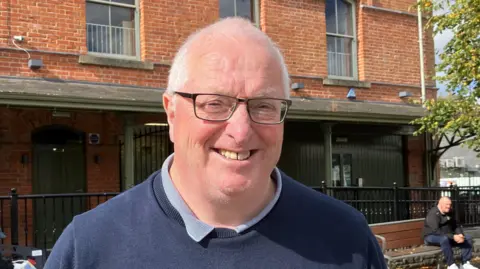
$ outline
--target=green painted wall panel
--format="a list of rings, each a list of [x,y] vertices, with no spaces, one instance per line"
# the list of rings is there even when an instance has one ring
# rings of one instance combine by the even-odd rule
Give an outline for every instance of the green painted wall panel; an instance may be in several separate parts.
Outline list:
[[[397,182],[398,186],[403,186],[404,182],[404,175],[402,147],[402,140],[401,136],[395,135],[354,135],[342,136],[334,134],[332,138],[333,142],[332,149],[333,154],[338,153],[347,153],[352,154],[352,178],[363,178],[364,186],[393,186],[393,182]],[[339,143],[335,142],[337,137],[347,138],[348,142]]]
[[[282,155],[279,162],[278,167],[290,176],[299,181],[309,186],[320,186],[323,179],[324,171],[324,161],[323,132],[321,128],[321,123],[317,123],[307,122],[303,123],[299,122],[287,122],[285,126],[284,145],[283,143]]]
[[[402,137],[399,135],[392,135],[380,133],[376,130],[375,134],[365,134],[364,130],[362,135],[358,135],[354,127],[350,133],[345,132],[345,126],[341,127],[341,134],[337,134],[334,127],[332,138],[332,153],[335,154],[341,153],[352,154],[352,179],[360,177],[364,179],[364,186],[392,186],[393,182],[397,182],[398,186],[404,186],[404,171]],[[297,180],[309,186],[319,186],[324,178],[324,157],[323,134],[320,122],[287,122],[285,126],[284,145],[278,167]],[[344,138],[344,142],[336,142],[338,138]],[[367,130],[369,126],[364,126]]]

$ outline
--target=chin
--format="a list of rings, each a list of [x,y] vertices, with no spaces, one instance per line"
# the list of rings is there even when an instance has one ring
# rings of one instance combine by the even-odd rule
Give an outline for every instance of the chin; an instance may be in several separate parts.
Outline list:
[[[222,177],[218,175],[213,183],[216,185],[218,190],[225,195],[232,196],[238,195],[244,193],[253,187],[251,177],[247,176],[237,175],[227,175]]]

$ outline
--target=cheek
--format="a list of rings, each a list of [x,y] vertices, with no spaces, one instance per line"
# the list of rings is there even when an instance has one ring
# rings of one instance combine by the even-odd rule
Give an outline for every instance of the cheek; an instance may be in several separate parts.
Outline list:
[[[264,127],[257,129],[257,132],[262,140],[266,145],[268,148],[269,146],[271,151],[276,151],[281,147],[283,139],[283,130],[284,129],[279,126],[267,126],[269,127]]]
[[[182,147],[187,148],[203,148],[210,145],[218,131],[218,127],[212,125],[206,124],[194,117],[195,118],[184,118],[186,119],[178,118],[177,121],[177,126],[175,129],[175,140],[183,144]]]

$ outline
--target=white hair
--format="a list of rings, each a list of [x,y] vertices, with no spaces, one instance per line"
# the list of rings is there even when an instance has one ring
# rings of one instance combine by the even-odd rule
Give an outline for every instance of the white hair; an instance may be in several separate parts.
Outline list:
[[[232,17],[223,19],[200,30],[190,35],[180,48],[174,58],[169,74],[168,80],[167,93],[171,95],[175,92],[180,90],[184,87],[188,80],[188,61],[191,45],[201,36],[208,33],[219,34],[227,38],[232,38],[239,35],[248,34],[258,39],[266,41],[273,55],[280,65],[282,76],[284,89],[286,98],[290,98],[290,80],[288,71],[284,59],[280,50],[276,45],[266,34],[256,27],[249,21],[245,19],[237,17]]]

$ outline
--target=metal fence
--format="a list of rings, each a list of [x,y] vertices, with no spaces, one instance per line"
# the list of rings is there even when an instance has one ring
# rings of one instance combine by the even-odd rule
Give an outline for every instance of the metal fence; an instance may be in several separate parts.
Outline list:
[[[428,210],[434,206],[440,197],[445,196],[451,197],[455,214],[460,224],[464,226],[473,226],[480,225],[480,187],[448,187],[426,188],[399,187],[395,185],[391,187],[329,187],[323,185],[314,189],[349,204],[364,214],[369,224],[376,223],[421,218],[425,217]],[[91,209],[117,195],[118,192],[106,193],[24,195],[18,194],[13,188],[9,196],[0,196],[0,226],[7,235],[7,239],[1,240],[1,244],[7,244],[31,246],[48,250],[52,247],[66,226],[70,223],[74,216]]]
[[[154,172],[161,168],[164,161],[173,151],[173,144],[170,140],[168,126],[143,126],[134,129],[133,139],[134,157],[134,183],[138,184],[144,181]],[[125,168],[124,160],[125,154],[124,149],[125,151],[124,141],[120,139],[119,143],[120,149],[119,153],[120,167],[120,178],[124,178]]]
[[[480,225],[480,187],[459,187],[455,185],[451,187],[424,187],[420,188],[408,187],[397,187],[395,183],[393,187],[327,187],[324,182],[321,187],[315,187],[316,190],[324,193],[337,199],[345,202],[363,213],[370,224],[377,223],[420,218],[425,217],[427,213],[437,202],[443,195],[451,198],[454,212],[459,223],[465,226],[473,226]]]
[[[2,244],[6,243],[16,245],[33,246],[47,250],[51,248],[65,228],[72,220],[74,216],[92,209],[104,202],[117,195],[117,192],[107,193],[92,193],[50,194],[19,195],[15,189],[12,189],[10,196],[0,196],[0,224],[3,231],[7,234],[7,238],[2,240]]]

